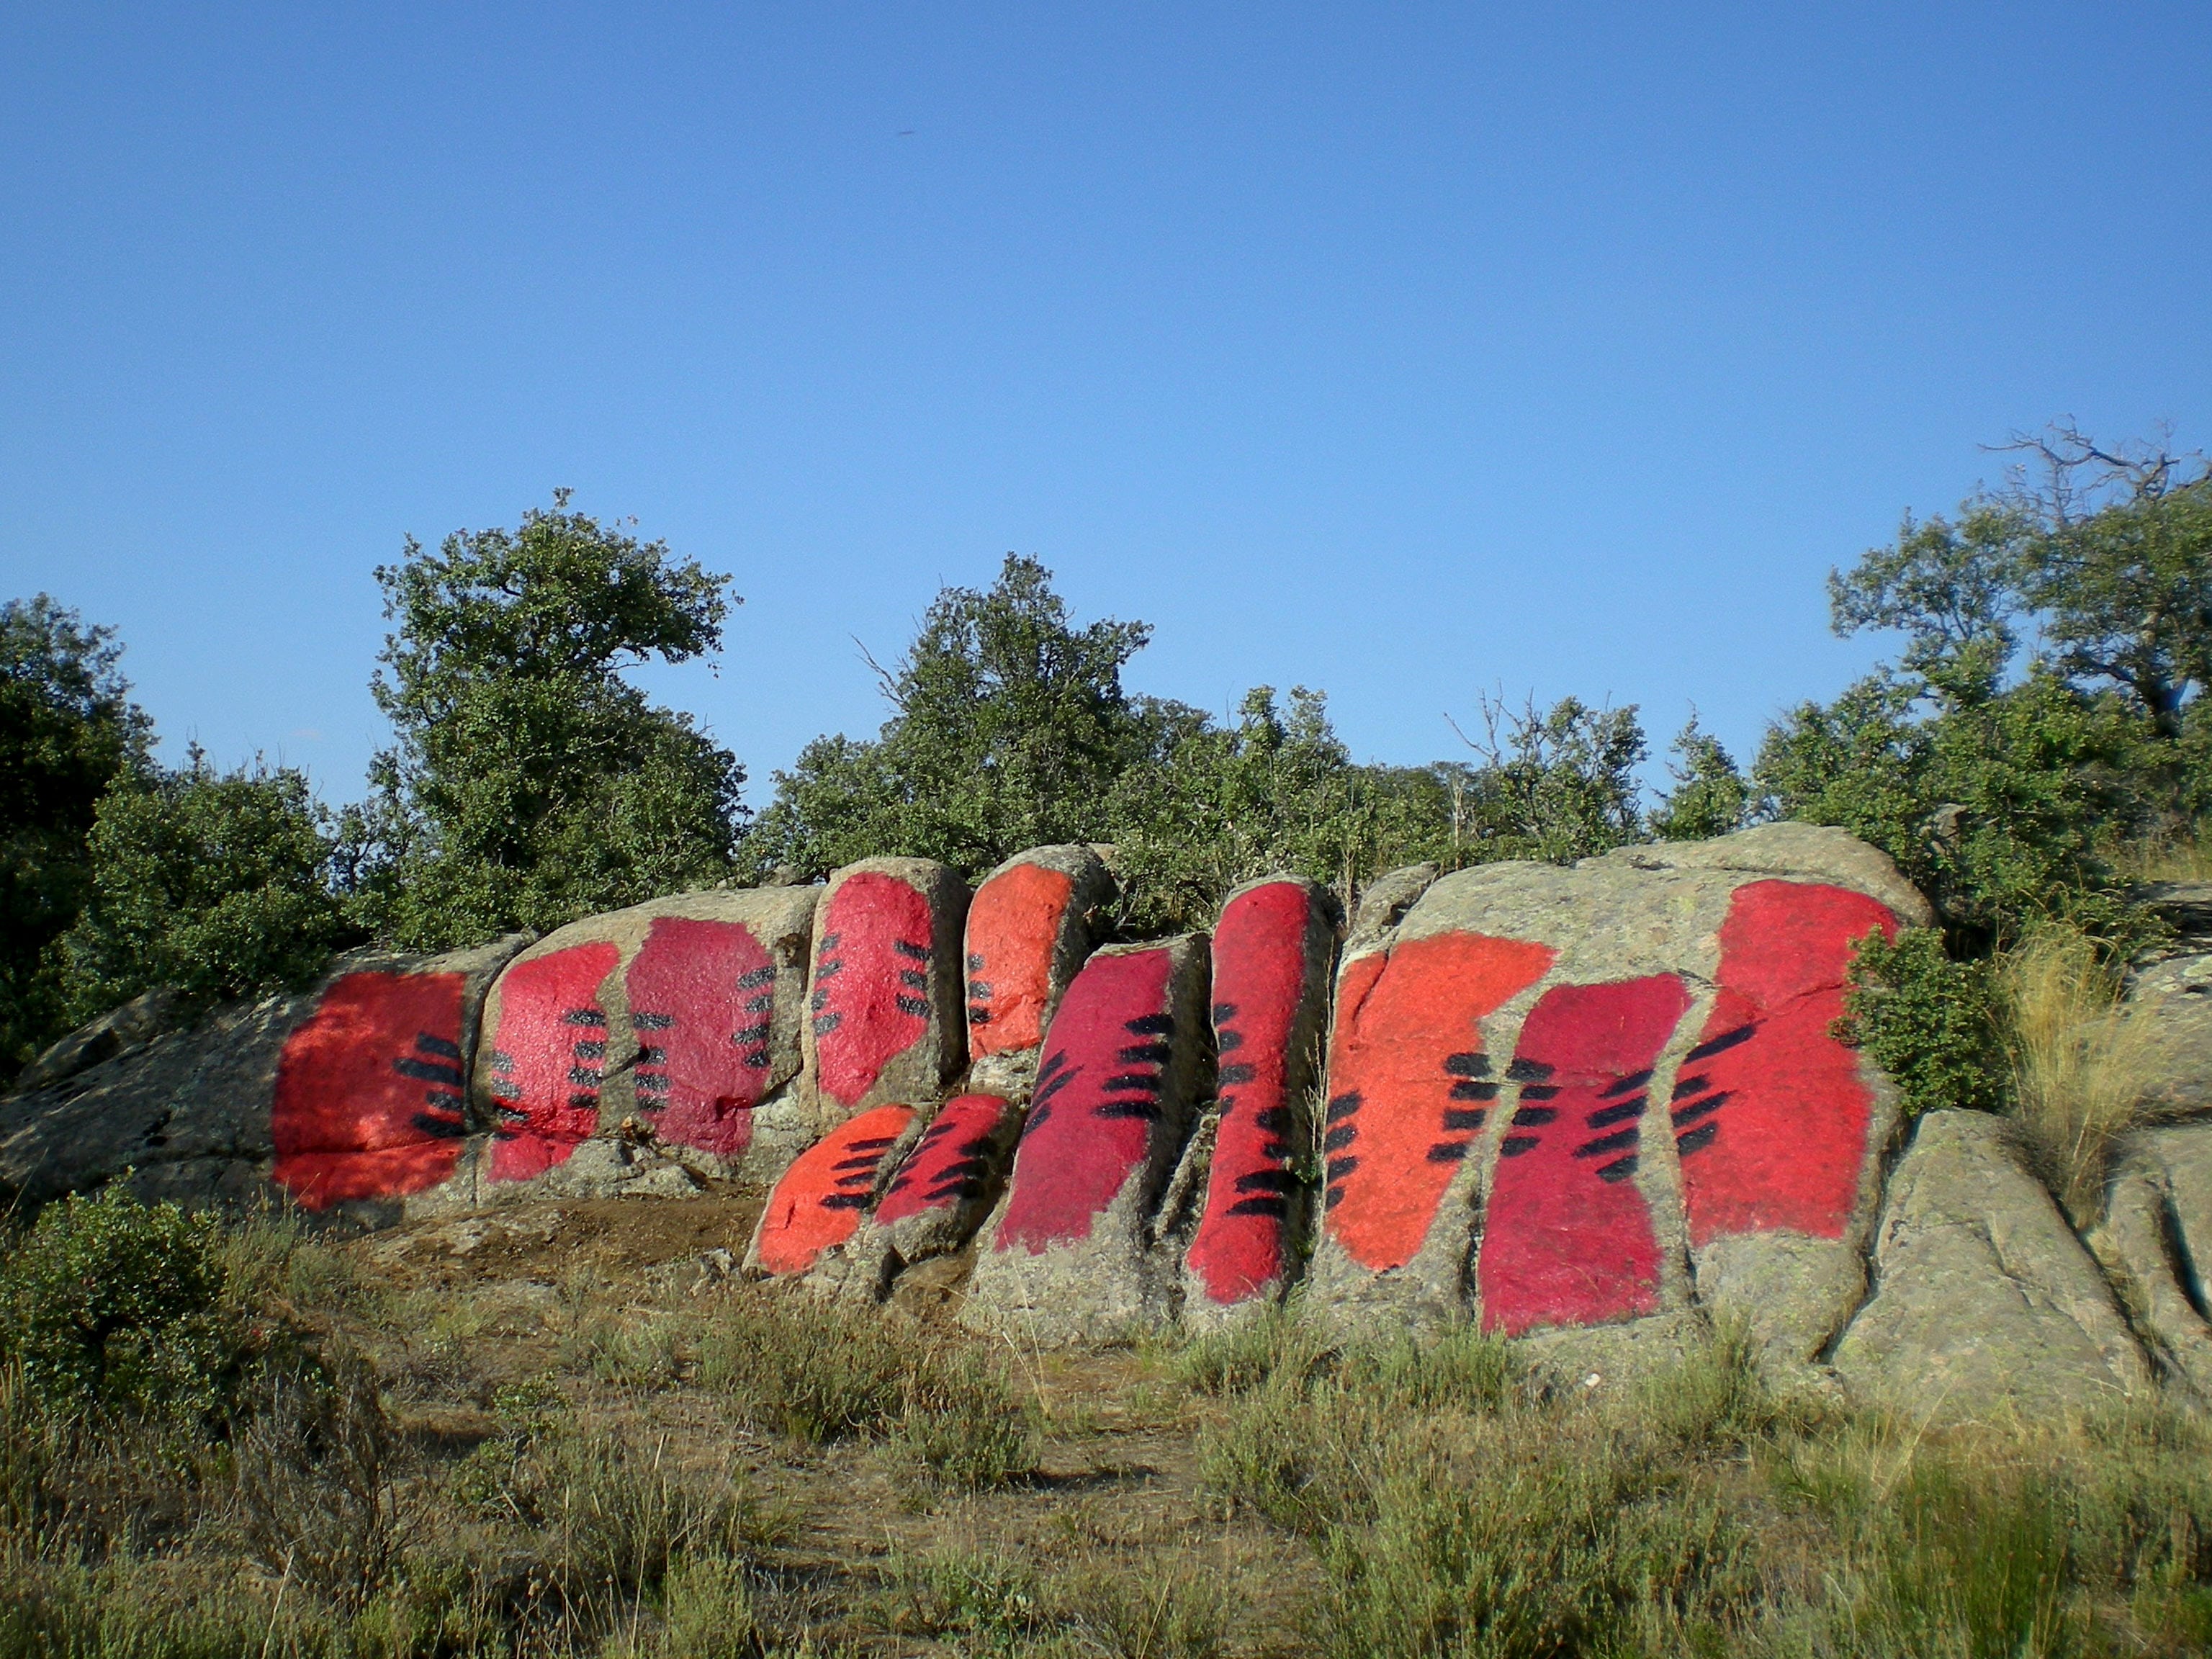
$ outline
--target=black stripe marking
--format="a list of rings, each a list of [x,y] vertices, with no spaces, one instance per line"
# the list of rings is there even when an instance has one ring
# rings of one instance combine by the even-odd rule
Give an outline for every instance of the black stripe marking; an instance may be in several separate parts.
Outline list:
[[[1687,1057],[1689,1061],[1697,1062],[1711,1057],[1750,1039],[1759,1028],[1755,1022],[1720,1035],[1692,1048]]]
[[[1711,1144],[1717,1135],[1719,1126],[1717,1121],[1704,1124],[1676,1137],[1677,1152],[1685,1155],[1696,1152]]]
[[[1576,1149],[1572,1156],[1578,1159],[1601,1157],[1638,1146],[1640,1136],[1640,1128],[1633,1126],[1585,1143]]]

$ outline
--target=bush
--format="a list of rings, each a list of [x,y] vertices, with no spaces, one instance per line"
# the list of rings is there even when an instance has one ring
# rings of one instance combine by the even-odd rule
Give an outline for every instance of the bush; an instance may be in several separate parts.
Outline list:
[[[222,1242],[215,1223],[167,1204],[149,1206],[112,1185],[96,1197],[73,1195],[48,1207],[0,1265],[7,1352],[21,1365],[27,1386],[45,1402],[60,1407],[98,1407],[128,1416],[180,1421],[215,1419],[227,1408],[245,1347],[245,1334],[222,1304]]]
[[[1946,952],[1942,935],[1933,929],[1905,929],[1891,943],[1875,932],[1860,943],[1850,972],[1844,1018],[1837,1024],[1838,1038],[1867,1051],[1898,1086],[1905,1111],[1913,1115],[1942,1108],[2002,1111],[2010,1098],[2010,1076],[2004,1055],[2002,991],[1996,967],[1988,961],[1954,961]]]
[[[722,1393],[734,1413],[750,1426],[778,1431],[810,1443],[888,1431],[902,1417],[916,1356],[914,1341],[872,1310],[854,1311],[820,1299],[791,1296],[764,1286],[735,1294],[702,1336],[699,1369],[701,1381]]]

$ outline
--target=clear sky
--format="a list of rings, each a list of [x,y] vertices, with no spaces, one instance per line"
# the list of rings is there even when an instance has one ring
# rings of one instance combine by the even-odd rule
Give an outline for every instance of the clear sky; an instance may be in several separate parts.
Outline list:
[[[167,742],[305,764],[331,801],[352,799],[382,728],[365,690],[383,630],[372,570],[416,537],[513,521],[556,486],[731,574],[740,595],[720,668],[647,675],[766,778],[818,731],[872,732],[884,713],[853,641],[891,656],[941,583],[986,584],[1009,549],[1042,558],[1079,612],[1153,622],[1133,684],[1223,711],[1252,683],[1322,686],[1356,755],[1408,763],[1448,756],[1483,690],[1638,703],[1662,741],[1692,705],[1741,755],[1784,704],[1836,692],[1880,647],[1827,635],[1823,574],[2002,471],[1983,446],[2063,413],[2112,436],[2171,421],[2183,445],[2212,443],[2212,33],[2201,5],[1021,5],[0,7],[0,598],[44,590],[122,632],[128,670]]]

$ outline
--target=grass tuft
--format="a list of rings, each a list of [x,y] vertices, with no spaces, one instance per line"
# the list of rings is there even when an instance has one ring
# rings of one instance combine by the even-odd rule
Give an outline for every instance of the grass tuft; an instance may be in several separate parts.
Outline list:
[[[2009,1048],[2018,1116],[2026,1137],[2055,1194],[2077,1229],[2091,1226],[2103,1210],[2108,1156],[2113,1142],[2135,1120],[2159,1057],[2154,1026],[2132,1018],[2120,1000],[2118,976],[2099,961],[2094,943],[2078,933],[2054,927],[2036,933],[2006,957],[2001,974],[2008,1003]]]

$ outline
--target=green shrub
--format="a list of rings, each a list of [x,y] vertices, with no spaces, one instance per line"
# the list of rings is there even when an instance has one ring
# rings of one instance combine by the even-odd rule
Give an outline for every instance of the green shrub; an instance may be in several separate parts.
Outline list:
[[[260,764],[218,774],[195,747],[181,769],[129,774],[101,800],[89,839],[90,892],[83,913],[67,938],[78,1018],[88,1018],[152,988],[170,986],[204,1003],[305,984],[324,969],[333,949],[350,937],[332,881],[332,843],[303,773]]]
[[[1928,1462],[1917,1467],[1897,1492],[1876,1543],[1870,1604],[1863,1613],[1863,1627],[1882,1652],[1958,1655],[1962,1659],[2060,1659],[2084,1650],[2085,1632],[2069,1597],[2069,1505],[2063,1488],[2045,1474],[1969,1469],[1959,1465]]]
[[[780,1431],[807,1443],[887,1431],[903,1416],[917,1345],[872,1310],[851,1310],[817,1298],[795,1297],[765,1287],[738,1293],[709,1324],[702,1340],[699,1374],[704,1384],[722,1393],[732,1411],[749,1426]]]
[[[1307,1624],[1313,1651],[1352,1659],[1412,1659],[1436,1655],[1529,1659],[1607,1650],[1634,1613],[1658,1607],[1678,1618],[1710,1613],[1747,1587],[1750,1540],[1707,1494],[1671,1490],[1609,1436],[1545,1432],[1540,1424],[1493,1427],[1449,1459],[1412,1437],[1394,1440],[1378,1461],[1371,1516],[1330,1528],[1321,1542],[1322,1585]]]
[[[1448,1411],[1495,1413],[1519,1397],[1525,1368],[1506,1339],[1463,1325],[1428,1340],[1407,1337],[1390,1341],[1352,1345],[1341,1355],[1339,1375],[1344,1392],[1365,1397],[1375,1407],[1414,1413]]]
[[[1861,942],[1850,969],[1844,1015],[1835,1035],[1867,1052],[1898,1086],[1904,1109],[1911,1115],[1947,1109],[2002,1111],[2010,1098],[2009,1066],[2003,1043],[2003,995],[1996,965],[1987,961],[1954,961],[1946,952],[1942,935],[1933,929],[1905,929],[1891,943],[1875,932]]]
[[[5,1344],[33,1393],[53,1406],[97,1406],[127,1415],[184,1420],[220,1414],[236,1376],[246,1336],[222,1304],[224,1284],[219,1232],[211,1219],[187,1215],[172,1204],[145,1206],[117,1185],[94,1197],[74,1195],[47,1207],[0,1266],[0,1295],[5,1295]]]
[[[1187,1385],[1209,1395],[1231,1395],[1251,1392],[1280,1373],[1300,1379],[1310,1374],[1333,1353],[1333,1346],[1313,1322],[1304,1318],[1297,1304],[1274,1306],[1257,1316],[1195,1338],[1174,1355],[1173,1370]]]

